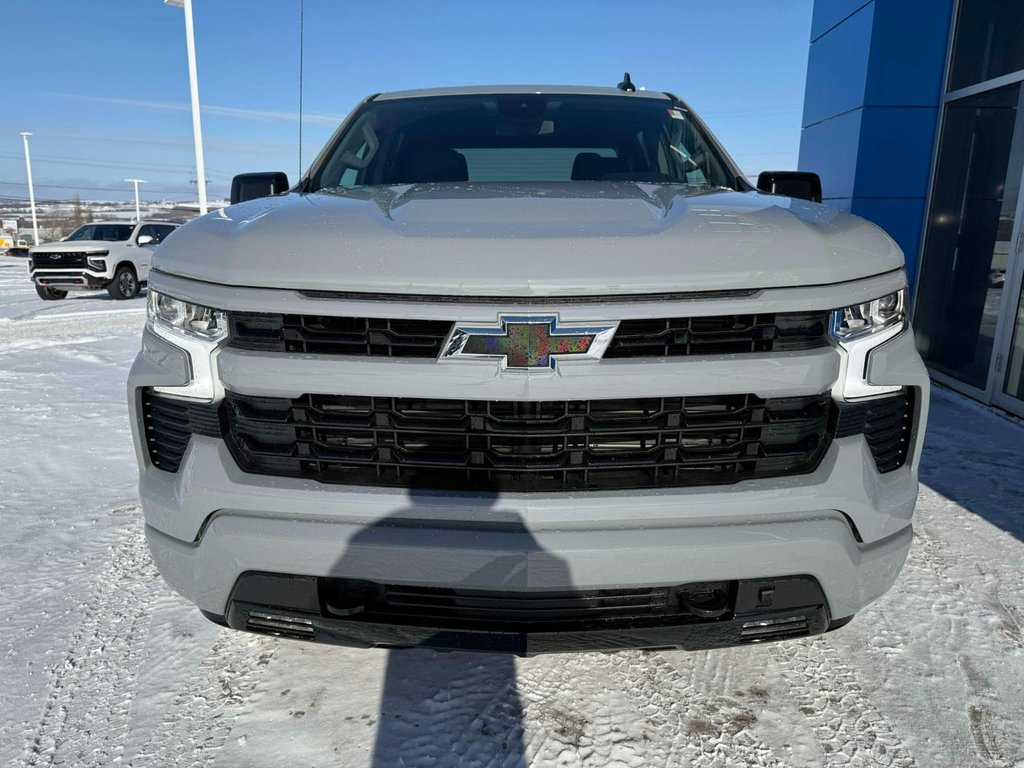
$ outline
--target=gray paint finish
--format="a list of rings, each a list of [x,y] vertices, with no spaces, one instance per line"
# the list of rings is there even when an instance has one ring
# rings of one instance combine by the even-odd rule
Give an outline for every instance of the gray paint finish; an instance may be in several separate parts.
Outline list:
[[[185,226],[159,250],[151,287],[181,299],[228,311],[495,323],[501,313],[556,315],[560,322],[614,325],[618,320],[828,310],[878,298],[906,286],[901,250],[879,227],[829,207],[773,195],[632,182],[456,183],[355,188],[255,200],[209,214]],[[166,581],[204,609],[222,614],[237,576],[248,570],[373,579],[387,583],[483,589],[622,588],[804,574],[820,580],[834,618],[850,616],[893,584],[910,545],[922,432],[913,430],[906,465],[881,475],[862,434],[832,440],[819,466],[808,474],[742,481],[731,485],[609,491],[489,494],[318,483],[311,479],[250,474],[241,471],[223,440],[193,434],[176,474],[156,469],[146,454],[137,387],[180,382],[179,360],[148,343],[131,373],[129,406],[140,466],[140,490],[151,551]],[[749,393],[770,397],[844,393],[848,378],[877,385],[918,387],[919,424],[926,420],[928,379],[907,330],[867,358],[867,370],[849,371],[850,352],[835,345],[809,351],[605,360],[565,360],[556,371],[508,371],[492,360],[401,359],[244,351],[222,345],[210,353],[215,392],[295,398],[308,393],[521,402]],[[390,93],[380,99],[468,93],[524,93],[533,86]],[[615,94],[624,99],[653,95],[554,87],[542,92]]]
[[[295,194],[247,202],[202,217],[183,227],[156,252],[155,268],[167,274],[233,286],[446,295],[540,296],[656,293],[823,285],[873,276],[901,268],[902,255],[892,240],[872,224],[821,205],[770,195],[724,191],[694,196],[678,186],[633,183],[573,182],[520,184],[440,184],[356,189],[303,196]]]

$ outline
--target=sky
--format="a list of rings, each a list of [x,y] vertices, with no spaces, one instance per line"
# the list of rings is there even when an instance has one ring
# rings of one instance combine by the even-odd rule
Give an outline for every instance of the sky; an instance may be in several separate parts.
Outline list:
[[[363,97],[376,92],[435,86],[520,83],[616,85],[628,69],[636,85],[676,93],[703,117],[747,175],[763,169],[796,169],[813,0],[474,0],[396,0],[365,4],[326,0],[304,0],[302,169],[306,167],[342,119]],[[3,0],[4,100],[0,112],[0,198],[28,198],[21,131],[29,131],[36,195],[40,199],[127,200],[133,195],[127,177],[147,180],[140,190],[143,200],[190,200],[195,198],[195,170],[183,12],[158,0]],[[299,176],[299,122],[300,0],[193,0],[200,103],[209,195],[224,198],[236,172],[284,170],[293,182]]]

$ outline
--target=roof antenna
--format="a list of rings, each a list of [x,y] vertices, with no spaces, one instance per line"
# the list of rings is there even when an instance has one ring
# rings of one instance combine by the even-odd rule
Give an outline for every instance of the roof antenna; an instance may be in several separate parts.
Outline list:
[[[625,72],[623,81],[618,84],[617,87],[620,90],[627,92],[635,92],[637,87],[632,83],[629,72]]]
[[[303,119],[303,75],[304,53],[304,0],[300,0],[299,15],[299,64],[298,135],[298,178],[301,183],[303,170],[302,161]]]

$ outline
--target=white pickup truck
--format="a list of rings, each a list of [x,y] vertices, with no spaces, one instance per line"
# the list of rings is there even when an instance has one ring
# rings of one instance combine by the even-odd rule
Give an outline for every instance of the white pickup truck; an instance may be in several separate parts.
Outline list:
[[[69,290],[95,290],[106,289],[113,299],[131,299],[138,295],[142,285],[148,281],[153,249],[180,225],[173,222],[159,221],[147,221],[129,223],[115,222],[93,222],[80,227],[62,241],[34,246],[29,253],[29,272],[38,294],[43,300],[57,300],[65,298]]]

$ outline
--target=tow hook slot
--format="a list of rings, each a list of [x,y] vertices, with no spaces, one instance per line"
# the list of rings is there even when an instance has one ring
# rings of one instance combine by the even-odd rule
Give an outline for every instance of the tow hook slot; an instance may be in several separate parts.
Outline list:
[[[731,604],[729,582],[709,583],[694,584],[681,587],[678,593],[678,600],[681,607],[688,612],[701,618],[712,619],[722,617],[731,611]]]
[[[358,615],[366,610],[365,604],[361,601],[357,603],[348,605],[339,605],[329,601],[325,601],[324,606],[328,614],[336,616],[345,617]]]
[[[347,579],[330,579],[324,578],[319,580],[319,591],[322,611],[324,615],[343,618],[356,616],[369,610],[381,600],[382,589],[379,585],[367,581]]]

